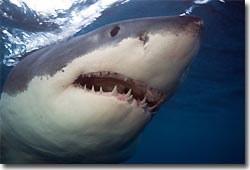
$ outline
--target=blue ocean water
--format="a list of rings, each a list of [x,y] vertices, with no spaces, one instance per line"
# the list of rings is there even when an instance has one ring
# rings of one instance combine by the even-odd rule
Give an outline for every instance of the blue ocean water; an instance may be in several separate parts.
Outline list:
[[[4,0],[0,1],[1,21],[1,46],[1,86],[7,74],[13,64],[23,55],[28,52],[48,44],[42,42],[54,35],[52,30],[56,30],[61,39],[71,36],[77,36],[83,34],[106,24],[122,20],[143,17],[164,16],[186,14],[190,14],[199,16],[204,19],[204,27],[200,51],[193,63],[188,76],[176,93],[170,100],[165,103],[154,118],[146,128],[141,136],[137,151],[133,157],[124,163],[131,164],[156,164],[154,163],[165,164],[241,164],[245,162],[245,8],[244,1],[215,1],[206,0],[200,1],[196,0],[192,1],[142,0],[121,1],[108,6],[103,7],[100,13],[93,18],[91,14],[86,20],[90,22],[80,25],[72,24],[66,29],[59,27],[60,22],[54,23],[51,15],[41,17],[27,6],[21,6],[5,3],[14,1]],[[68,10],[79,9],[78,12],[82,11],[98,1],[87,1],[73,6]],[[12,11],[15,11],[10,18],[4,15],[10,15],[10,11],[6,10],[6,4],[13,7]],[[61,12],[59,16],[54,16],[54,18],[59,17],[67,19],[67,12]],[[27,41],[32,44],[24,47],[22,43]],[[30,38],[40,36],[40,34],[42,38],[38,40]],[[21,21],[19,17],[25,16],[28,17]],[[71,32],[66,34],[71,27]],[[60,23],[67,25],[65,22]],[[18,15],[14,15],[19,11]],[[15,55],[11,56],[15,51]]]

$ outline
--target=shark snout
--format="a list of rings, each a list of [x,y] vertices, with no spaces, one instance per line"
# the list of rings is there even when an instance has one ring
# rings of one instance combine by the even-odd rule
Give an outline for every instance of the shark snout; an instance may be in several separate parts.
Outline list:
[[[139,30],[136,30],[140,33],[141,32],[145,33],[162,31],[173,32],[177,34],[179,33],[186,32],[187,32],[199,35],[200,34],[204,24],[203,23],[203,19],[197,16],[193,16],[189,15],[191,16],[183,16],[163,17],[158,17],[143,19],[138,22],[135,20],[136,23],[132,26],[132,30],[137,29]]]
[[[184,19],[188,24],[188,22],[196,24],[196,26],[199,26],[197,27],[202,28],[204,24],[203,21],[203,19],[197,16],[178,16],[182,19]]]
[[[151,24],[154,25],[148,33],[141,38],[146,42],[145,47],[145,55],[141,63],[144,63],[144,72],[148,73],[146,78],[144,79],[149,85],[158,89],[168,94],[172,95],[179,83],[183,80],[184,74],[186,75],[191,64],[198,51],[200,44],[200,36],[202,31],[203,25],[203,21],[200,17],[192,16],[179,16],[175,17],[170,17],[153,20]]]
[[[161,24],[163,30],[175,33],[178,35],[179,34],[183,34],[183,33],[187,34],[191,34],[195,36],[200,36],[204,24],[202,18],[201,18],[197,16],[175,16],[177,17],[167,18],[166,18],[165,22],[163,19],[162,23],[159,23],[160,26]]]
[[[184,20],[186,20],[187,24],[186,22],[186,27],[184,26],[187,30],[191,31],[192,33],[198,35],[196,36],[200,36],[200,34],[202,30],[204,25],[203,21],[200,17],[194,16],[183,16]]]

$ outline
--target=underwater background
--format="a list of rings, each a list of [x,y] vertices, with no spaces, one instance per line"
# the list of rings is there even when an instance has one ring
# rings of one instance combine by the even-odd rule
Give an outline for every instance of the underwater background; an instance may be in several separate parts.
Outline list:
[[[204,27],[200,51],[194,61],[187,77],[174,96],[162,106],[160,110],[146,128],[141,136],[135,155],[124,163],[129,164],[239,164],[245,163],[245,2],[240,0],[235,1],[219,0],[188,0],[184,1],[156,0],[67,0],[48,1],[24,0],[0,0],[0,62],[1,72],[0,76],[1,82],[0,90],[2,89],[4,81],[10,69],[17,64],[20,59],[31,51],[70,37],[81,35],[109,23],[129,19],[145,17],[179,15],[197,15],[204,19]]]

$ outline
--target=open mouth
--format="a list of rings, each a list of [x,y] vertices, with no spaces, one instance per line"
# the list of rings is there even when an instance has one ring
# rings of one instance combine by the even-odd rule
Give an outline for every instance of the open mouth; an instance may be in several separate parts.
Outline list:
[[[102,94],[103,95],[111,95],[116,97],[120,100],[123,100],[135,106],[143,108],[146,111],[152,112],[156,112],[160,107],[160,105],[164,102],[165,98],[165,94],[155,89],[140,81],[129,78],[121,74],[107,71],[100,72],[94,72],[80,75],[73,83],[76,87],[80,87],[88,91]]]

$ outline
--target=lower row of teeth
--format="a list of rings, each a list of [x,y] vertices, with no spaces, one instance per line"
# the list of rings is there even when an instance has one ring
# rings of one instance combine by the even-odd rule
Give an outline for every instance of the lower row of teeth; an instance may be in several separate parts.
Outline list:
[[[152,112],[152,111],[156,106],[157,105],[150,107],[146,102],[146,96],[144,96],[144,98],[140,101],[141,100],[137,100],[132,96],[134,95],[131,95],[132,90],[130,89],[126,94],[124,94],[125,96],[125,100],[131,104],[132,104],[132,106],[136,107],[140,107],[144,109],[145,110]],[[89,89],[88,89],[86,85],[84,85],[83,88],[83,90],[87,91],[103,93],[107,93],[103,91],[102,87],[101,86],[99,91],[97,91],[95,89],[93,85],[90,91]],[[116,84],[111,92],[108,92],[113,96],[117,96],[119,94],[117,90],[117,86]]]

